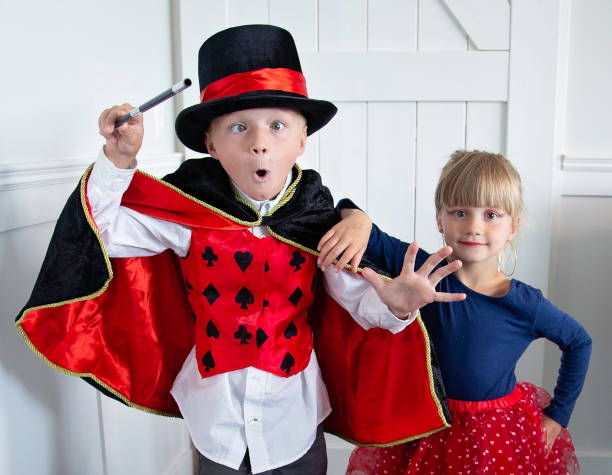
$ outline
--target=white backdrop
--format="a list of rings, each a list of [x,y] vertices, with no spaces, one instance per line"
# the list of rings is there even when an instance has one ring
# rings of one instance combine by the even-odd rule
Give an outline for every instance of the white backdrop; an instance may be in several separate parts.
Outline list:
[[[6,70],[0,79],[4,92],[0,120],[4,133],[0,142],[0,307],[4,316],[0,336],[0,473],[178,474],[192,471],[189,443],[182,422],[142,414],[99,396],[80,380],[53,372],[24,345],[11,322],[27,298],[60,208],[86,164],[93,160],[100,145],[96,123],[99,112],[110,104],[126,101],[138,104],[185,76],[196,80],[197,49],[204,38],[226,26],[255,22],[279,24],[290,29],[296,38],[311,96],[336,101],[340,112],[330,125],[310,139],[300,165],[318,169],[336,197],[349,196],[364,206],[382,227],[404,239],[416,239],[429,250],[440,244],[433,222],[432,192],[441,166],[455,148],[475,148],[508,153],[522,173],[526,189],[528,217],[519,249],[519,278],[543,289],[557,305],[575,316],[594,337],[594,353],[587,384],[570,425],[585,473],[612,472],[612,418],[608,407],[612,358],[609,272],[603,265],[611,255],[612,139],[610,127],[612,64],[612,6],[604,0],[556,1],[513,0],[512,11],[506,1],[394,0],[313,0],[293,2],[278,0],[164,0],[129,2],[0,2],[1,33]],[[197,101],[198,92],[194,86],[181,97],[146,113],[142,165],[159,176],[176,165],[185,152],[174,140],[173,123],[177,109]],[[555,347],[537,343],[520,362],[519,376],[553,389],[560,353]],[[349,447],[344,442],[329,438],[330,474],[342,473]]]

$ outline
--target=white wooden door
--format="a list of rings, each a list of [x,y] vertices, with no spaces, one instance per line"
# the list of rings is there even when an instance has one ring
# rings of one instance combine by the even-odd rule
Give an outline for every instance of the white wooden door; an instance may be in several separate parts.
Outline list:
[[[324,129],[308,139],[307,150],[299,162],[302,167],[317,169],[336,199],[349,197],[366,210],[381,228],[407,241],[416,240],[427,250],[437,249],[442,243],[435,224],[433,194],[441,168],[455,149],[476,149],[507,154],[523,175],[528,224],[533,216],[538,226],[529,227],[520,243],[518,277],[547,290],[553,172],[556,134],[555,116],[560,28],[567,2],[514,0],[511,9],[508,0],[305,0],[297,2],[278,0],[235,0],[215,1],[181,0],[178,13],[181,44],[181,76],[197,77],[196,61],[198,49],[204,39],[222,28],[249,23],[270,23],[287,28],[296,40],[310,97],[329,100],[338,105],[339,113]],[[520,367],[521,376],[537,383],[542,380],[542,350],[537,345],[526,354]],[[347,449],[339,441],[330,438],[330,473],[342,473]],[[197,102],[197,90],[184,97],[186,105]]]

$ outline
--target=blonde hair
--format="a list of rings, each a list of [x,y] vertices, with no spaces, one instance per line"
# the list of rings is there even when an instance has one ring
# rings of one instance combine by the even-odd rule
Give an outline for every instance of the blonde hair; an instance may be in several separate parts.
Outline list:
[[[476,150],[470,151],[457,150],[452,154],[450,159],[443,168],[435,193],[435,200],[436,212],[439,214],[443,206],[449,207],[458,206],[469,206],[478,207],[489,206],[503,209],[515,220],[521,217],[523,209],[523,202],[520,176],[509,160],[500,154],[495,154]]]

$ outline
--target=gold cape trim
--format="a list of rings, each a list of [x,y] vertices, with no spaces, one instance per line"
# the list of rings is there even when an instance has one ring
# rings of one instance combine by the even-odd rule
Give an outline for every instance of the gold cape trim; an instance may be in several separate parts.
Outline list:
[[[101,235],[88,210],[86,202],[86,189],[87,179],[94,165],[92,162],[86,169],[80,180],[80,198],[83,211],[89,225],[96,237],[103,253],[109,276],[101,288],[95,292],[85,296],[58,302],[25,309],[16,323],[17,329],[31,350],[51,367],[62,373],[74,376],[90,378],[106,390],[111,393],[127,405],[145,412],[163,416],[181,418],[178,414],[155,410],[133,403],[125,396],[90,373],[80,373],[68,370],[52,362],[41,353],[32,343],[23,329],[21,323],[28,312],[46,308],[53,308],[98,297],[106,291],[113,277],[112,267]],[[444,426],[430,432],[387,444],[360,444],[347,438],[340,437],[356,445],[385,447],[427,436],[450,426],[443,413],[440,402],[435,391],[431,363],[431,351],[429,337],[419,312],[417,319],[424,335],[427,351],[427,368],[431,393]],[[173,185],[146,172],[137,169],[137,172],[173,190],[182,196],[237,223],[249,226],[256,226],[261,224],[262,218],[258,211],[250,203],[240,200],[245,204],[252,208],[258,216],[258,220],[251,222],[240,220],[221,210],[191,196]],[[279,203],[271,210],[270,215],[284,205],[294,196],[296,188],[302,177],[302,169],[296,164],[298,175],[285,191]],[[280,236],[272,231],[269,227],[265,227],[269,233],[277,239],[318,257],[319,252]],[[392,279],[379,273],[380,277],[386,280]],[[345,269],[351,269],[350,264],[346,264]],[[358,267],[359,273],[364,269]]]
[[[181,416],[178,414],[153,409],[133,403],[125,396],[99,379],[91,373],[81,373],[72,371],[62,367],[52,362],[35,347],[27,335],[21,324],[27,313],[36,310],[48,308],[53,308],[98,297],[106,291],[113,277],[112,267],[102,237],[88,211],[86,201],[86,187],[87,179],[94,165],[93,163],[88,166],[83,175],[80,182],[80,193],[81,205],[89,226],[95,234],[97,238],[103,254],[109,276],[101,288],[94,292],[85,296],[54,303],[27,308],[22,312],[21,316],[16,322],[17,329],[31,350],[47,364],[54,369],[62,373],[83,378],[90,378],[128,406],[149,413],[170,417],[180,418]]]

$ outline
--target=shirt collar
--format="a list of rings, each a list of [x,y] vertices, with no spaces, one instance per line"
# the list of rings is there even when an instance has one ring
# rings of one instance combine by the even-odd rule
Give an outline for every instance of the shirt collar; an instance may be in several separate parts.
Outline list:
[[[240,197],[247,201],[251,204],[257,209],[261,216],[264,216],[268,214],[272,208],[278,204],[291,182],[292,178],[292,170],[290,170],[287,176],[286,182],[280,192],[273,199],[260,201],[254,200],[244,193],[232,179],[233,186],[235,187]]]

